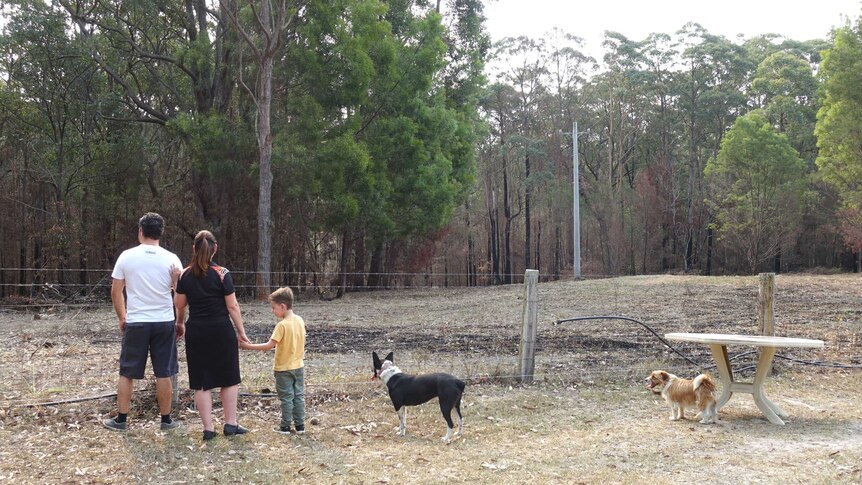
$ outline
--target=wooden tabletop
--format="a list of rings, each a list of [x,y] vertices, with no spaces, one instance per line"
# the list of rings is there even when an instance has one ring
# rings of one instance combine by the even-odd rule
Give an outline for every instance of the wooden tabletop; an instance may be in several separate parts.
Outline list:
[[[732,345],[748,345],[764,347],[786,347],[809,348],[824,348],[824,341],[820,340],[784,337],[752,335],[723,334],[701,333],[667,333],[664,337],[669,340],[709,344]]]

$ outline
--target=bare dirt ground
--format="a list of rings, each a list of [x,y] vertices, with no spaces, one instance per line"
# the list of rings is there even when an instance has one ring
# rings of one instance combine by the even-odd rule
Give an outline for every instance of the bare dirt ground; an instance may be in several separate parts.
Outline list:
[[[109,306],[37,308],[0,312],[0,482],[29,483],[286,483],[497,483],[709,483],[862,483],[862,408],[858,383],[862,361],[862,286],[857,275],[778,275],[776,299],[776,335],[825,339],[825,350],[787,349],[776,362],[776,373],[766,384],[767,394],[791,416],[783,428],[766,422],[749,395],[735,395],[719,413],[719,425],[703,426],[692,420],[669,423],[667,407],[644,389],[641,381],[654,367],[689,376],[703,369],[715,373],[708,351],[694,344],[677,347],[698,366],[679,358],[642,326],[615,319],[555,324],[557,319],[593,315],[622,315],[642,321],[659,334],[686,331],[756,333],[757,277],[656,276],[540,283],[536,383],[524,387],[515,380],[524,290],[522,286],[410,290],[352,294],[333,302],[300,299],[295,310],[307,320],[308,415],[317,421],[303,437],[277,435],[278,404],[272,396],[271,353],[243,352],[240,421],[253,431],[249,435],[202,444],[200,420],[183,390],[175,413],[184,426],[171,434],[158,431],[152,379],[141,380],[135,393],[129,431],[123,435],[100,428],[99,421],[115,411],[111,397],[47,406],[32,404],[97,396],[114,392],[120,338]],[[398,420],[380,384],[370,382],[370,351],[395,351],[396,362],[407,372],[448,371],[470,382],[464,397],[465,435],[446,446],[439,441],[446,429],[435,402],[409,409],[407,438],[394,436]],[[248,301],[242,306],[251,339],[266,340],[274,322],[267,305]],[[753,358],[746,348],[732,349],[736,369],[749,367]],[[181,361],[180,388],[184,387],[185,367]],[[845,367],[803,364],[813,361]]]

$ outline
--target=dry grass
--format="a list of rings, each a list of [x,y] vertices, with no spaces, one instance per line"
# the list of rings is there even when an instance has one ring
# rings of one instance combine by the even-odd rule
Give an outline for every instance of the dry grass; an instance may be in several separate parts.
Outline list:
[[[157,423],[136,421],[126,434],[108,432],[97,425],[98,415],[76,406],[18,410],[3,420],[0,477],[18,483],[118,483],[131,481],[161,483],[217,482],[226,483],[429,483],[452,482],[494,483],[502,480],[512,483],[649,483],[712,482],[716,476],[729,483],[767,482],[800,483],[845,483],[862,481],[862,419],[856,387],[846,385],[849,376],[833,372],[786,375],[769,382],[768,391],[792,417],[785,427],[776,427],[765,421],[748,396],[735,396],[721,412],[719,425],[703,426],[693,421],[668,422],[666,407],[634,382],[565,388],[545,385],[522,388],[482,385],[469,387],[463,403],[465,435],[446,446],[440,441],[445,429],[434,402],[409,410],[407,438],[395,437],[397,419],[381,389],[310,407],[310,414],[320,419],[305,436],[284,436],[271,431],[278,417],[277,406],[268,399],[245,399],[242,423],[254,430],[250,435],[201,444],[199,421],[192,410],[180,413],[186,427],[170,434],[158,431]]]
[[[185,426],[172,434],[158,431],[150,381],[135,396],[130,432],[123,434],[102,429],[97,423],[114,409],[109,399],[46,407],[20,407],[27,402],[111,392],[116,371],[116,338],[108,309],[31,320],[33,315],[4,314],[0,379],[0,482],[29,483],[242,483],[644,483],[723,482],[862,483],[862,425],[858,370],[839,370],[779,363],[779,374],[767,382],[766,393],[791,416],[784,428],[767,423],[748,395],[735,395],[719,414],[719,425],[705,426],[692,421],[669,422],[667,407],[644,389],[640,381],[654,366],[667,366],[681,374],[693,373],[640,329],[607,322],[571,326],[551,324],[558,318],[595,314],[624,314],[648,322],[659,331],[752,331],[757,278],[706,278],[661,276],[543,284],[540,288],[540,348],[536,386],[509,386],[516,356],[521,287],[355,294],[335,303],[300,302],[298,312],[308,319],[310,336],[318,336],[308,356],[309,416],[320,420],[305,436],[283,436],[273,431],[279,416],[274,398],[247,396],[241,404],[241,422],[254,431],[248,436],[200,443],[200,420],[184,399],[177,415]],[[829,276],[779,276],[776,312],[779,334],[827,339],[826,351],[801,353],[794,357],[860,362],[860,296],[857,276]],[[441,370],[476,379],[464,395],[465,435],[448,445],[440,442],[446,428],[435,401],[408,411],[408,437],[396,437],[397,418],[381,385],[369,382],[371,350],[395,350],[398,363],[407,372]],[[243,353],[244,391],[255,392],[272,385],[268,354]],[[272,322],[264,307],[248,303],[243,310],[261,340]],[[684,351],[698,354],[694,345]]]

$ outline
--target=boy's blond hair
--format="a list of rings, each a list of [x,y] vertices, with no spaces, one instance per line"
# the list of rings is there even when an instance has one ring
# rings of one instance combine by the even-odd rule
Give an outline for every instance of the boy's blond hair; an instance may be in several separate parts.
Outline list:
[[[288,309],[292,309],[294,301],[294,295],[292,291],[289,287],[283,287],[278,289],[271,293],[269,297],[269,301],[278,304],[284,304]]]

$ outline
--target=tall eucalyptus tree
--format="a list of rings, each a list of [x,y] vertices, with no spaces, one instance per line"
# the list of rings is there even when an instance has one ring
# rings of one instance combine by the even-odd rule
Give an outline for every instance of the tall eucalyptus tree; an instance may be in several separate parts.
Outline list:
[[[503,177],[503,199],[505,220],[503,264],[504,283],[511,283],[511,276],[513,269],[511,258],[512,249],[511,242],[514,220],[524,211],[524,268],[531,268],[532,220],[531,210],[533,185],[534,181],[531,177],[536,159],[546,157],[539,136],[539,102],[546,92],[547,55],[545,41],[519,37],[503,39],[497,46],[497,55],[504,59],[508,66],[500,72],[500,79],[513,87],[516,95],[516,103],[513,107],[513,131],[508,140],[514,153],[523,159],[523,176],[511,177],[504,158]],[[513,210],[511,198],[516,198],[518,205],[517,211]],[[512,188],[516,188],[514,194],[509,195]],[[521,196],[523,186],[523,199]]]

